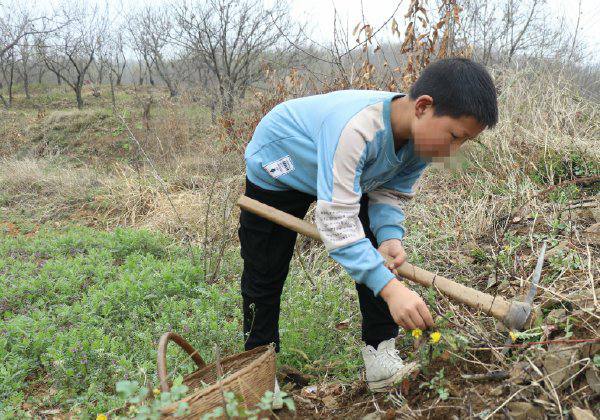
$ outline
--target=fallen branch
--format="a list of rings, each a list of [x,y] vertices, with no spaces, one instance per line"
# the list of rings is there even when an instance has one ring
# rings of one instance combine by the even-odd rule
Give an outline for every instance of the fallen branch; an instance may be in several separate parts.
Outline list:
[[[501,381],[506,379],[511,375],[506,371],[493,371],[488,373],[480,374],[461,374],[461,378],[472,381]]]

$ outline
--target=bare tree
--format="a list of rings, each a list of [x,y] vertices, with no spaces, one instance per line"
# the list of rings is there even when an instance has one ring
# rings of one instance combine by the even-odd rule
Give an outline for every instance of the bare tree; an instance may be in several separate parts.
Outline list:
[[[15,70],[19,73],[22,68],[17,65],[19,62],[23,64],[24,53],[28,56],[29,51],[25,51],[27,47],[28,41],[32,36],[41,36],[50,33],[56,29],[56,25],[52,25],[52,17],[44,17],[35,15],[27,9],[27,5],[21,2],[9,2],[0,3],[0,66],[3,72],[3,81],[0,81],[0,90],[3,88],[4,82],[8,85],[9,97],[8,102],[4,97],[0,91],[0,99],[7,108],[12,102],[12,93]],[[26,86],[28,90],[28,80],[25,80]],[[18,47],[21,51],[15,51]]]
[[[167,10],[163,8],[157,9],[147,7],[140,12],[129,17],[128,29],[131,41],[131,46],[144,61],[147,69],[151,84],[153,84],[152,73],[153,68],[166,85],[172,98],[178,94],[177,85],[176,73],[173,62],[175,51],[169,41],[172,37],[173,26]]]
[[[99,51],[97,60],[102,62],[99,67],[107,69],[111,95],[111,100],[114,108],[116,106],[115,93],[115,86],[121,86],[123,74],[127,63],[124,51],[124,45],[122,31],[118,30],[110,37],[105,39]]]
[[[111,73],[114,75],[116,86],[121,86],[123,76],[127,63],[126,57],[124,51],[125,46],[123,36],[123,31],[122,29],[113,37],[112,44],[111,64],[110,69]]]
[[[221,105],[222,112],[227,113],[231,112],[235,98],[243,97],[248,87],[263,77],[264,67],[273,65],[279,60],[289,66],[290,54],[295,51],[285,37],[298,40],[300,36],[299,27],[291,21],[288,4],[277,0],[271,8],[265,8],[261,1],[239,0],[225,0],[189,1],[183,0],[174,7],[175,21],[178,29],[173,34],[172,43],[184,47],[188,54],[198,60],[198,73],[203,77],[202,72],[208,70],[216,82],[219,96],[222,100]],[[285,33],[277,29],[284,28]]]
[[[29,86],[30,86],[30,78],[36,64],[35,61],[34,46],[30,41],[31,36],[25,36],[19,44],[14,47],[17,58],[16,70],[20,79],[23,84],[23,89],[27,99],[31,98]]]
[[[476,0],[464,0],[461,5],[464,9],[460,30],[465,40],[475,46],[475,57],[485,64],[495,61],[511,63],[517,56],[535,58],[558,58],[572,60],[578,56],[579,46],[577,42],[578,23],[573,32],[569,32],[563,15],[556,24],[556,15],[551,14],[545,0],[491,0],[483,2]]]
[[[28,36],[33,35],[52,32],[55,28],[46,28],[50,18],[34,16],[22,2],[4,2],[0,4],[0,59],[24,38]]]
[[[506,52],[505,54],[508,62],[510,62],[517,51],[527,48],[531,46],[531,38],[527,36],[533,33],[529,30],[534,26],[534,19],[536,12],[541,6],[544,0],[532,0],[525,11],[521,10],[526,3],[515,0],[507,0],[504,6],[504,13],[503,20],[505,24],[505,36],[503,48]]]
[[[45,42],[38,45],[38,51],[47,68],[56,75],[57,79],[65,82],[75,93],[78,108],[82,109],[83,105],[82,90],[86,75],[101,45],[103,37],[107,30],[108,22],[106,14],[100,11],[98,7],[94,7],[88,11],[81,5],[72,4],[61,10],[62,17],[70,22],[53,33]]]
[[[9,108],[12,104],[13,96],[13,87],[15,68],[16,63],[14,47],[4,53],[3,59],[0,62],[0,70],[2,74],[2,78],[0,80],[0,88],[1,90],[5,84],[8,90],[8,101],[0,91],[0,98],[5,108]]]

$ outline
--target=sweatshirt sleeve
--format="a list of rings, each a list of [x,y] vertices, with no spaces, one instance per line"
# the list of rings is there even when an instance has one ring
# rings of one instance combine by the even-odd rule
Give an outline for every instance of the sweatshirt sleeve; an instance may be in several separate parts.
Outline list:
[[[370,227],[376,238],[379,244],[388,239],[403,239],[405,232],[403,225],[405,218],[401,205],[402,201],[412,198],[415,194],[414,189],[415,184],[420,177],[427,165],[424,161],[417,159],[409,165],[390,180],[372,192],[368,193],[369,199],[369,205],[368,210],[370,223]]]
[[[369,144],[383,128],[380,103],[365,108],[353,117],[340,129],[338,123],[323,124],[319,133],[316,224],[329,255],[336,261],[341,264],[355,281],[367,285],[377,296],[381,290],[395,276],[384,265],[384,259],[366,237],[359,218],[360,200],[362,193],[359,180],[364,166]]]

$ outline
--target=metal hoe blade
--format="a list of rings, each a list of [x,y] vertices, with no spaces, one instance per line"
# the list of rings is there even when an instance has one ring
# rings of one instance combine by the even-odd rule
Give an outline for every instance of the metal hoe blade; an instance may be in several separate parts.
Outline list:
[[[544,261],[546,248],[547,244],[548,243],[544,242],[539,256],[537,262],[534,272],[530,290],[529,291],[527,297],[526,295],[525,303],[531,305],[535,296],[540,278]]]
[[[526,297],[524,302],[518,302],[519,307],[518,322],[520,328],[527,321],[532,309],[533,300],[537,291],[537,286],[541,277],[547,244],[548,243],[544,242],[538,258],[531,283],[530,289]],[[512,339],[508,338],[505,343],[505,345],[511,344]],[[508,353],[509,348],[505,348],[502,352],[504,354]]]

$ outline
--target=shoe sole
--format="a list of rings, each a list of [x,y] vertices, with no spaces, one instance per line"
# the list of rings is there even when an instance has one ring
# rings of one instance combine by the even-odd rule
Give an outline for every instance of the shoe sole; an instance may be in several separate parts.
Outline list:
[[[392,388],[395,384],[402,380],[407,376],[413,372],[418,368],[418,362],[411,362],[405,366],[389,378],[377,381],[367,381],[368,388],[373,392],[379,393],[380,392],[385,392]]]

